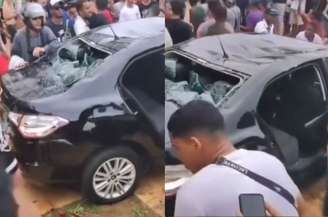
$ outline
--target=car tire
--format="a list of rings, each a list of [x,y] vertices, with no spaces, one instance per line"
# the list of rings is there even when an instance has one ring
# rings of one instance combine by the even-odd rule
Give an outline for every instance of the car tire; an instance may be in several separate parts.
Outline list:
[[[140,159],[137,153],[130,148],[119,145],[108,149],[97,154],[91,158],[84,169],[82,177],[82,194],[85,199],[98,203],[114,203],[123,200],[134,192],[141,174],[142,174]],[[119,169],[115,170],[115,165],[119,165]],[[121,188],[121,192],[117,190]]]

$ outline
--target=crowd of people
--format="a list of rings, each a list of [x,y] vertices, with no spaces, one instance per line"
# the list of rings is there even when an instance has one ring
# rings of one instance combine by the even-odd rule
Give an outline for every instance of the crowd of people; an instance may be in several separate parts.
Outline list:
[[[8,69],[20,67],[46,54],[56,51],[62,42],[70,38],[102,25],[160,15],[165,15],[166,35],[166,45],[176,44],[194,37],[198,38],[209,35],[240,32],[252,32],[264,34],[271,34],[284,35],[319,44],[328,44],[328,9],[326,0],[188,0],[64,0],[29,0],[32,2],[23,2],[27,0],[1,0],[0,5],[0,74],[7,73]]]
[[[77,35],[81,34],[89,30],[100,26],[117,22],[123,22],[148,17],[157,16],[160,12],[159,2],[156,0],[119,0],[115,1],[111,0],[34,0],[27,2],[22,2],[25,0],[2,0],[0,3],[0,31],[1,35],[0,40],[0,74],[2,75],[8,72],[9,69],[15,69],[24,66],[46,54],[50,54],[56,51],[62,42]]]
[[[174,44],[187,40],[193,37],[198,38],[209,35],[217,35],[226,33],[245,32],[252,32],[260,34],[272,34],[283,35],[319,44],[328,44],[328,5],[326,0],[191,0],[187,1],[183,0],[168,0],[165,4],[166,26],[169,34],[166,40],[170,41]]]

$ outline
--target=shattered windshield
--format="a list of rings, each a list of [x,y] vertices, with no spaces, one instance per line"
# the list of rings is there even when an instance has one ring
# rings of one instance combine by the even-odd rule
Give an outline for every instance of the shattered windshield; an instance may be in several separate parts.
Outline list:
[[[10,72],[2,78],[5,86],[11,94],[19,98],[26,100],[50,96],[64,92],[80,80],[87,77],[92,77],[96,72],[97,66],[103,63],[108,54],[100,51],[89,46],[78,40],[61,48],[56,56],[41,60],[23,69],[16,71],[12,71]]]
[[[189,59],[174,53],[169,53],[166,55],[165,66],[165,84],[166,100],[173,102],[178,105],[181,106],[193,100],[197,100],[198,99],[208,101],[215,105],[219,104],[223,98],[233,87],[239,83],[239,78],[205,67]]]

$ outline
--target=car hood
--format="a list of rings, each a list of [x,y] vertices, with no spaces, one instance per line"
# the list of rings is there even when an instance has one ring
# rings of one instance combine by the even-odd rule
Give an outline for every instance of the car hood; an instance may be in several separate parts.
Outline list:
[[[123,49],[105,59],[103,64],[95,66],[97,73],[93,76],[88,77],[81,80],[67,89],[61,88],[61,84],[54,83],[54,80],[47,81],[43,79],[44,68],[49,67],[49,63],[45,64],[41,62],[24,69],[10,73],[2,78],[2,84],[4,91],[3,101],[10,110],[16,110],[27,109],[39,113],[56,115],[71,121],[77,121],[82,113],[87,110],[99,106],[104,106],[112,104],[123,106],[124,103],[117,89],[119,76],[130,60],[142,52],[146,41],[136,40],[127,49]],[[147,39],[147,45],[151,48],[159,48],[163,47],[163,34]],[[56,87],[57,89],[48,88],[46,91],[43,87],[49,83],[51,87]]]

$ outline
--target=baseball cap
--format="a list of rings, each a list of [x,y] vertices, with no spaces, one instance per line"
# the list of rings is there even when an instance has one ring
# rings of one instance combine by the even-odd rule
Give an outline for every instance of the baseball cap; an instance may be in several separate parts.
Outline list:
[[[50,5],[53,6],[57,5],[58,4],[62,4],[63,2],[63,0],[50,0]]]
[[[269,9],[266,9],[265,13],[270,15],[273,16],[279,16],[279,11],[275,9],[271,8],[267,8]]]

